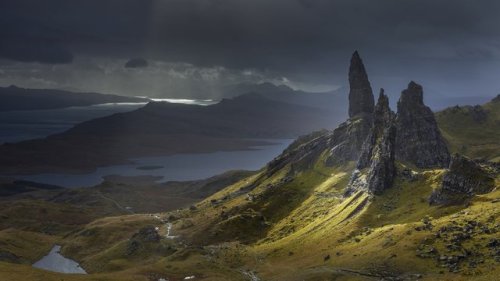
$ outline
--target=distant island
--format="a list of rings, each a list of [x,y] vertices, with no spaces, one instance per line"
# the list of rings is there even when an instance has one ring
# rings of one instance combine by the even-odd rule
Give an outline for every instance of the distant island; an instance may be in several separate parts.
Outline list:
[[[150,165],[146,166],[140,166],[135,169],[142,170],[156,170],[164,168],[164,166],[158,165]]]
[[[120,103],[133,102],[138,103],[143,102],[145,103],[150,101],[148,98],[130,97],[117,95],[94,93],[80,93],[54,89],[26,89],[12,85],[8,87],[0,87],[0,111],[33,110],[52,109],[56,109],[77,106],[87,106],[108,103]]]

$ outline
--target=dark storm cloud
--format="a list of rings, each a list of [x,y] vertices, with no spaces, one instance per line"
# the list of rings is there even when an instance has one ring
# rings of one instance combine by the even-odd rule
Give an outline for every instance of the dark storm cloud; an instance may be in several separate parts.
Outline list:
[[[59,64],[70,63],[73,59],[73,55],[64,43],[64,34],[58,30],[49,28],[44,26],[20,19],[16,19],[5,17],[0,18],[0,57],[13,60],[25,62],[36,62],[52,64]]]
[[[0,49],[0,56],[22,61],[69,62],[72,54],[79,56],[113,58],[147,57],[153,60],[187,63],[202,67],[221,66],[238,70],[250,69],[278,73],[291,79],[336,85],[345,84],[345,68],[352,50],[358,49],[367,60],[369,73],[382,84],[401,79],[431,80],[437,74],[454,81],[473,76],[481,76],[481,69],[497,69],[500,53],[500,1],[492,0],[418,0],[411,1],[389,0],[189,0],[88,0],[84,1],[52,0],[10,0],[0,2],[0,18],[9,23],[0,25],[0,34],[10,42]],[[398,82],[398,87],[407,83]]]
[[[68,63],[72,61],[73,55],[87,54],[97,56],[122,55],[137,52],[137,47],[141,45],[142,39],[146,32],[143,28],[148,19],[147,14],[151,9],[147,0],[142,1],[118,0],[90,0],[82,1],[50,0],[46,1],[26,0],[8,0],[0,2],[0,34],[2,42],[0,49],[0,57],[27,62],[58,63]]]
[[[238,67],[272,67],[289,69],[292,63],[327,62],[339,52],[350,52],[354,49],[366,49],[374,52],[399,50],[409,48],[414,50],[421,46],[426,48],[421,53],[430,51],[429,43],[452,45],[469,40],[490,38],[499,35],[500,23],[496,15],[500,7],[499,1],[489,0],[479,2],[470,0],[438,1],[423,0],[419,1],[323,0],[142,0],[88,0],[84,1],[50,0],[42,1],[12,0],[2,2],[0,16],[11,20],[1,27],[2,34],[15,32],[18,40],[30,39],[33,44],[37,39],[42,47],[52,40],[70,45],[80,52],[110,55],[118,50],[130,53],[151,51],[161,57],[200,64],[214,64]],[[454,55],[464,58],[479,52],[483,56],[492,56],[484,46],[476,45],[476,50],[458,46]],[[431,50],[429,55],[444,56]],[[16,20],[23,28],[16,27]]]
[[[129,60],[125,63],[124,67],[129,68],[138,68],[147,67],[148,65],[148,61],[142,58],[134,58]]]

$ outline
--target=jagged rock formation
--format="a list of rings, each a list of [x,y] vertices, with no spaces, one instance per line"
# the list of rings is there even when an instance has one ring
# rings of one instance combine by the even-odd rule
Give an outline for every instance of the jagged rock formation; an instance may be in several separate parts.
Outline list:
[[[357,161],[357,168],[353,174],[346,193],[348,194],[355,190],[367,190],[373,193],[379,193],[391,186],[396,170],[394,160],[412,164],[420,168],[448,167],[450,155],[438,128],[432,111],[423,102],[423,91],[421,86],[412,81],[406,90],[402,92],[398,105],[398,114],[396,115],[390,110],[387,96],[381,91],[377,105],[375,108],[372,90],[364,65],[357,51],[352,56],[349,71],[350,90],[349,95],[349,119],[334,130],[330,140],[330,153],[326,160],[326,164],[330,166],[341,164],[351,161]]]
[[[395,123],[394,125],[395,114],[390,110],[388,97],[384,93],[382,88],[373,115],[373,124],[369,134],[364,144],[356,169],[351,178],[350,182],[346,191],[346,196],[357,190],[364,190],[377,195],[386,189],[391,187],[396,173],[396,169],[394,161],[394,150],[396,134]]]
[[[371,86],[363,63],[357,51],[355,51],[351,58],[351,62],[349,72],[349,81],[350,85],[349,100],[349,117],[352,118],[360,114],[372,114],[374,107],[374,99]]]
[[[357,50],[351,58],[351,64],[349,70],[349,81],[350,85],[349,100],[349,120],[341,124],[334,131],[331,140],[330,147],[332,147],[330,154],[326,162],[330,166],[338,164],[342,164],[349,161],[357,161],[363,144],[370,131],[372,124],[372,116],[374,108],[374,99],[371,86],[364,66]]]
[[[372,128],[369,135],[364,144],[362,152],[358,162],[357,168],[362,169],[368,167],[376,151],[376,146],[383,137],[386,136],[387,130],[388,129],[393,126],[395,115],[393,111],[389,107],[389,101],[388,97],[384,94],[384,90],[381,88],[377,104],[374,111],[373,118],[373,123]]]
[[[423,103],[423,90],[421,86],[412,81],[402,93],[398,103],[398,110],[397,114],[391,111],[387,97],[382,88],[375,108],[374,104],[372,91],[365,68],[359,55],[357,51],[352,55],[349,71],[350,92],[349,97],[349,119],[343,123],[328,137],[329,141],[327,145],[331,149],[325,163],[329,166],[343,164],[349,161],[358,161],[345,193],[347,195],[359,190],[366,191],[372,194],[378,194],[391,187],[396,174],[396,160],[406,164],[410,164],[420,168],[447,168],[451,159],[445,142],[438,127],[433,112]],[[308,154],[302,151],[301,158]],[[325,146],[324,138],[321,147]],[[314,152],[315,157],[319,156]]]
[[[442,137],[433,113],[423,102],[423,88],[412,80],[409,84],[407,89],[402,92],[398,105],[398,109],[396,123],[397,130],[396,145],[396,159],[402,162],[412,164],[419,168],[432,168],[445,167],[449,166],[450,156],[445,142]]]
[[[470,198],[476,194],[482,194],[487,193],[493,190],[495,186],[495,180],[483,167],[474,161],[463,156],[456,154],[452,157],[448,172],[444,175],[441,187],[435,190],[429,198],[429,203],[432,205],[440,205],[461,204],[465,202]]]

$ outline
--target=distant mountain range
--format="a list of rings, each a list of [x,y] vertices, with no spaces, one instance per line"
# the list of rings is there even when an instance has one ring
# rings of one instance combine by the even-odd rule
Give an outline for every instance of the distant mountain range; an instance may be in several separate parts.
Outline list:
[[[292,100],[294,94],[283,93],[283,97],[271,99],[261,93],[249,93],[230,99],[225,99],[214,105],[202,107],[194,105],[174,104],[163,102],[151,102],[144,107],[132,112],[118,114],[85,122],[76,126],[58,137],[69,135],[85,135],[102,136],[134,134],[191,134],[218,137],[273,138],[287,138],[303,134],[315,129],[330,128],[336,125],[345,115],[345,110],[340,112],[319,107],[313,107],[308,104],[302,105]],[[329,104],[334,103],[335,96],[330,96]],[[311,97],[311,101],[316,101],[318,97]],[[339,97],[339,103],[344,102]]]
[[[53,89],[30,89],[20,88],[12,85],[8,87],[0,87],[0,111],[29,110],[52,109],[56,109],[74,106],[85,106],[108,103],[139,102],[148,102],[150,99],[106,94],[92,93],[79,93]]]
[[[29,110],[57,109],[75,106],[85,106],[108,103],[133,103],[147,102],[152,101],[146,97],[132,97],[108,94],[76,92],[56,89],[32,89],[22,88],[12,85],[8,87],[0,87],[0,111]],[[316,107],[338,112],[343,113],[347,105],[347,100],[343,93],[347,92],[346,88],[341,88],[334,91],[315,93],[296,90],[284,85],[275,85],[268,82],[258,84],[242,83],[228,86],[221,91],[221,96],[230,99],[243,95],[251,93],[257,93],[271,100],[306,106]],[[440,110],[450,106],[459,105],[482,104],[487,102],[493,98],[490,96],[467,96],[457,97],[434,94],[430,90],[430,94],[426,98],[426,103],[434,110]]]
[[[116,114],[83,122],[64,132],[44,138],[0,146],[0,169],[5,173],[13,174],[22,173],[26,174],[61,171],[78,172],[92,170],[99,166],[126,163],[130,158],[167,155],[178,153],[194,153],[246,149],[251,146],[264,144],[262,139],[293,138],[315,130],[335,128],[347,115],[347,97],[342,90],[323,93],[310,93],[294,90],[286,86],[277,86],[270,83],[261,84],[239,84],[226,89],[224,95],[233,97],[227,98],[214,105],[204,106],[158,102],[151,102],[138,110]],[[79,94],[55,90],[32,90],[11,87],[0,88],[1,110],[49,108],[110,102],[144,102],[145,99],[96,94]],[[19,96],[10,100],[3,97],[13,96],[15,92]]]
[[[45,138],[0,146],[0,167],[4,173],[32,173],[62,171],[85,171],[92,170],[99,166],[123,163],[133,157],[156,156],[178,153],[191,153],[246,149],[252,146],[265,144],[262,139],[292,138],[316,130],[335,127],[346,115],[346,109],[336,110],[336,105],[346,104],[346,96],[333,93],[318,94],[298,92],[288,88],[265,85],[260,85],[268,90],[258,93],[254,91],[231,99],[225,99],[214,105],[204,106],[158,102],[151,102],[142,108],[131,112],[119,113],[81,123],[65,132]],[[326,105],[333,105],[330,110]]]
[[[346,112],[345,109],[348,102],[344,92],[347,92],[343,88],[333,91],[316,93],[314,92],[307,92],[293,89],[284,85],[275,85],[268,82],[258,84],[242,83],[227,87],[223,92],[223,96],[229,98],[251,93],[258,93],[269,99],[277,101],[285,101],[289,103],[322,108],[342,112]]]

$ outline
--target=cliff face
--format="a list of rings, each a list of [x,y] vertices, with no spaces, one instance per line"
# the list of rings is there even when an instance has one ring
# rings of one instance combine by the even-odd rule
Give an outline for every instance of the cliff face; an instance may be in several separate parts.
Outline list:
[[[423,90],[421,86],[412,81],[409,84],[407,89],[403,91],[398,103],[398,109],[396,121],[397,136],[396,137],[396,159],[404,163],[412,164],[419,168],[443,168],[448,167],[450,160],[450,156],[445,142],[439,130],[433,113],[430,108],[424,105],[423,100]]]

